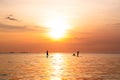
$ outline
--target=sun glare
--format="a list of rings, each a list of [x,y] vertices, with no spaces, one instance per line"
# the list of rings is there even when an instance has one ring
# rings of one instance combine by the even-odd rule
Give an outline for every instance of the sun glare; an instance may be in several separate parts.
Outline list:
[[[49,28],[50,30],[50,32],[48,33],[50,37],[54,39],[58,39],[62,38],[66,36],[66,32],[69,27],[70,27],[68,23],[68,21],[66,17],[61,15],[56,15],[49,17],[46,21],[45,26]]]
[[[60,31],[56,29],[55,30],[51,30],[51,32],[49,33],[52,38],[57,39],[64,37],[65,36],[64,32],[65,33],[64,31]]]

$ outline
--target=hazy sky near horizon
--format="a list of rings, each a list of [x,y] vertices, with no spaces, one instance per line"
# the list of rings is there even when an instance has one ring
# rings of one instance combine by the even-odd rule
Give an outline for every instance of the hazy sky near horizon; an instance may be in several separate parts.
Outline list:
[[[74,51],[79,50],[82,52],[120,52],[120,0],[0,0],[0,51],[23,51],[42,52],[47,50],[52,51]],[[56,28],[60,30],[57,32],[61,32],[64,36],[58,40],[56,40],[49,35],[50,33],[48,32],[52,32],[52,33],[57,35],[57,33],[55,33]]]

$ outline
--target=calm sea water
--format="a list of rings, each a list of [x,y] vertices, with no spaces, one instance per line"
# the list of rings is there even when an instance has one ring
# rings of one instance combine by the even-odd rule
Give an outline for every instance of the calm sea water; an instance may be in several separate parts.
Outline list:
[[[72,54],[68,54],[58,53],[50,54],[50,55],[47,59],[45,54],[39,54],[36,53],[32,54],[0,54],[0,80],[120,80],[120,54],[80,54],[80,57],[72,56]]]

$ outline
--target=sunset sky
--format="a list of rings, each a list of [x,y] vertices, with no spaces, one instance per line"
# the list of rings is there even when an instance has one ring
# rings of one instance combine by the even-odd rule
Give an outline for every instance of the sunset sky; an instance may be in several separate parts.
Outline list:
[[[120,52],[120,0],[0,0],[0,52],[9,52],[13,51],[18,52],[26,51],[31,52],[43,52],[47,50],[51,51],[52,52],[74,52],[78,50],[81,52]]]

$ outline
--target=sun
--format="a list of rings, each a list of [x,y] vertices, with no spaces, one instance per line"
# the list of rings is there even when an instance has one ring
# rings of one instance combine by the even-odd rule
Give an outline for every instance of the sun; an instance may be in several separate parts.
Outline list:
[[[61,31],[57,29],[52,29],[54,30],[51,30],[49,34],[50,36],[51,37],[55,39],[59,39],[65,36],[65,31]]]
[[[45,26],[49,28],[49,33],[48,33],[51,38],[56,39],[60,39],[66,36],[66,33],[69,27],[70,27],[68,23],[68,19],[64,16],[60,15],[53,15],[55,16],[50,16],[46,21]]]

